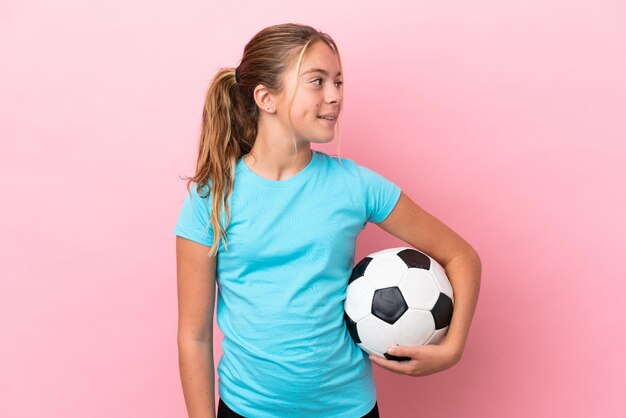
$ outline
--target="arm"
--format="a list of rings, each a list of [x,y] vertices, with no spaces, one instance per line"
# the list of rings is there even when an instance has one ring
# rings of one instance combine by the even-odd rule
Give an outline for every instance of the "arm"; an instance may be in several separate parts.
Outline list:
[[[452,351],[451,355],[455,363],[461,358],[477,302],[480,286],[481,264],[478,254],[464,239],[432,215],[421,208],[402,192],[398,202],[388,217],[377,225],[382,229],[432,257],[444,267],[454,291],[454,310],[452,320],[445,339],[445,345]]]
[[[176,235],[177,278],[178,298],[178,343],[180,376],[189,418],[216,418],[215,408],[213,345],[213,318],[215,298],[215,284],[217,257],[208,257],[209,247],[181,237]]]

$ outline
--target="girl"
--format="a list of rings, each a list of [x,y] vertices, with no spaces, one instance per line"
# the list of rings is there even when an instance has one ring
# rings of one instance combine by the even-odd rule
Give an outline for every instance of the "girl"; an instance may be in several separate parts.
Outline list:
[[[264,28],[248,42],[238,68],[220,70],[209,85],[204,108],[196,173],[187,183],[187,193],[175,228],[179,314],[178,343],[181,379],[189,417],[214,417],[213,312],[217,282],[217,322],[223,333],[223,355],[218,363],[219,399],[217,417],[379,417],[371,362],[397,373],[420,377],[446,369],[460,360],[478,295],[480,271],[479,257],[466,241],[418,206],[391,181],[352,160],[332,156],[311,149],[310,144],[332,142],[343,102],[342,69],[337,46],[330,36],[306,25],[284,24]],[[455,293],[455,311],[445,340],[437,346],[397,347],[393,354],[412,358],[405,362],[368,357],[352,340],[344,323],[343,310],[347,282],[353,268],[356,237],[369,221],[376,223],[384,230],[432,256],[446,268]]]

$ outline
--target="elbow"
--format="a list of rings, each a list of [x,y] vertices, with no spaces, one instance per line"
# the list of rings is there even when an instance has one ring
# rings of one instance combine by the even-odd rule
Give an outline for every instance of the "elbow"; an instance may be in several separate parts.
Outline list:
[[[475,259],[475,260],[479,267],[482,267],[482,262],[478,253],[474,250],[473,252],[473,256]]]
[[[179,347],[187,347],[191,345],[206,344],[212,344],[213,339],[212,330],[208,330],[201,332],[182,332],[179,330],[177,337],[177,342]]]
[[[478,253],[472,246],[468,245],[468,247],[465,253],[465,255],[471,257],[478,266],[481,267],[482,265],[480,257]]]

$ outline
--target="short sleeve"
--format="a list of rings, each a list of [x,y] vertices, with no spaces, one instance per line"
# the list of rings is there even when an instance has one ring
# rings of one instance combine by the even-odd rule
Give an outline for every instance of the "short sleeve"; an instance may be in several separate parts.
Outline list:
[[[206,198],[201,197],[196,190],[198,184],[192,183],[190,188],[190,192],[186,194],[174,230],[174,234],[210,247],[213,243],[213,228],[210,222],[211,199],[210,196]]]
[[[386,219],[393,209],[398,201],[401,194],[401,188],[397,185],[376,172],[364,166],[357,164],[363,194],[363,198],[365,202],[366,218],[367,222],[379,223]]]

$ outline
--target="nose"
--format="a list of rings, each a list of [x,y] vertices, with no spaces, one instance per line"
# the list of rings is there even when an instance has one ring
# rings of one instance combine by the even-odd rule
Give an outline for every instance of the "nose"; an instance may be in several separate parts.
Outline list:
[[[342,94],[341,87],[337,87],[334,83],[332,86],[326,89],[326,101],[329,103],[338,103],[340,102],[342,98]]]

